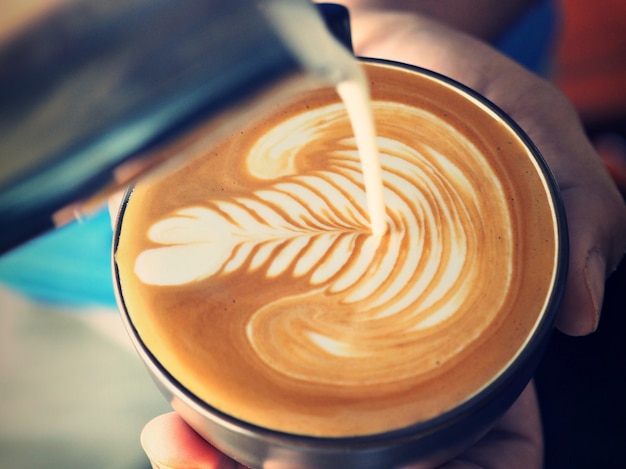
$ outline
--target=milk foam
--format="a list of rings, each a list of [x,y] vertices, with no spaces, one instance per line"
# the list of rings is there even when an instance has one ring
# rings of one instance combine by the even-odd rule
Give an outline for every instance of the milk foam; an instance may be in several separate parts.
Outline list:
[[[158,247],[142,251],[135,261],[135,272],[144,284],[172,286],[250,272],[262,272],[266,279],[284,283],[292,279],[305,279],[309,289],[262,306],[248,320],[244,334],[260,360],[280,374],[308,382],[357,386],[413,378],[443,364],[465,350],[488,326],[509,292],[511,266],[491,295],[489,309],[473,312],[472,328],[456,335],[453,347],[443,345],[444,338],[434,339],[432,333],[467,320],[467,306],[475,293],[474,284],[486,267],[475,233],[485,232],[481,215],[487,209],[506,226],[512,225],[503,190],[488,161],[463,134],[431,113],[398,103],[373,102],[374,112],[391,115],[401,126],[425,120],[449,140],[449,155],[416,141],[401,141],[390,137],[378,138],[388,233],[377,237],[369,230],[368,207],[359,157],[354,140],[346,138],[330,155],[320,155],[325,165],[302,172],[300,163],[306,144],[323,139],[346,117],[343,104],[333,104],[305,112],[281,122],[259,139],[245,157],[247,170],[265,185],[246,196],[214,198],[203,204],[185,207],[152,225],[148,236]],[[510,262],[513,236],[503,232],[497,246],[504,262]],[[482,186],[457,165],[468,159]],[[489,208],[485,208],[485,193],[489,193]],[[404,360],[396,360],[400,349]]]

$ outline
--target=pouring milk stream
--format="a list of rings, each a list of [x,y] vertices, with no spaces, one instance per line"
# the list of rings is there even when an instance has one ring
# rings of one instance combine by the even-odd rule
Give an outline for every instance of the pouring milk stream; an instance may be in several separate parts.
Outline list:
[[[345,104],[354,134],[361,163],[372,234],[382,236],[387,231],[386,218],[381,172],[374,120],[370,102],[369,90],[365,74],[358,62],[328,31],[320,16],[312,13],[308,4],[286,0],[277,0],[268,3],[265,12],[285,44],[289,45],[308,70],[334,84],[340,97]]]

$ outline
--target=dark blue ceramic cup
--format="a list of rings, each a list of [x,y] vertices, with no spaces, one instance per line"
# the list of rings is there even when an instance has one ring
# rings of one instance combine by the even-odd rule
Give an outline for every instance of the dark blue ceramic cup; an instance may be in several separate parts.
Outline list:
[[[544,188],[526,196],[533,200],[528,206],[539,208],[546,214],[543,227],[531,220],[518,229],[529,231],[544,230],[552,234],[551,247],[537,255],[542,246],[527,246],[527,257],[551,259],[543,265],[543,296],[536,310],[515,311],[516,317],[529,316],[532,326],[525,329],[519,347],[503,367],[474,392],[452,407],[433,417],[388,431],[353,436],[327,437],[299,435],[255,425],[222,412],[190,391],[159,362],[137,332],[125,298],[125,288],[114,261],[115,280],[122,317],[138,352],[164,396],[188,424],[214,446],[238,461],[253,468],[267,467],[273,463],[302,468],[342,468],[377,469],[399,467],[415,462],[438,463],[474,443],[508,410],[529,383],[553,330],[555,315],[562,295],[567,267],[567,235],[565,217],[557,185],[543,158],[524,132],[503,112],[483,97],[453,80],[423,69],[393,62],[362,59],[367,68],[381,72],[373,82],[374,100],[379,83],[400,73],[412,78],[411,89],[418,89],[427,82],[430,86],[441,87],[465,103],[467,115],[473,116],[468,123],[471,127],[485,116],[497,122],[509,143],[516,142],[526,150],[514,157],[525,159],[529,164],[523,174],[500,174],[504,180],[526,179],[534,181],[529,187]],[[133,204],[133,191],[129,190],[121,209],[115,240],[115,249],[124,233],[125,215],[128,207]],[[512,272],[522,284],[532,277],[526,272]],[[525,210],[523,201],[509,203],[512,211]],[[454,114],[454,100],[450,100],[441,107]],[[534,269],[529,260],[523,270]],[[528,296],[528,290],[520,289],[520,295]],[[489,214],[484,213],[484,223],[488,224]],[[506,162],[500,171],[506,173]],[[483,193],[482,197],[494,197]],[[503,322],[511,320],[505,316]]]

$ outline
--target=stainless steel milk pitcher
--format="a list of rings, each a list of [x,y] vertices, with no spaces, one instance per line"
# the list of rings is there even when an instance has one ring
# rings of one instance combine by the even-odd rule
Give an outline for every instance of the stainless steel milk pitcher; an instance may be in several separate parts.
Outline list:
[[[0,92],[0,254],[48,229],[72,218],[77,205],[131,181],[141,171],[170,158],[161,150],[210,120],[216,134],[247,114],[262,97],[277,96],[296,82],[324,79],[336,80],[339,67],[329,71],[325,59],[336,53],[337,42],[327,33],[316,8],[307,0],[36,0],[24,15],[3,13],[0,27]],[[326,13],[331,22],[346,21],[345,12],[330,4]],[[347,31],[341,26],[336,31]]]

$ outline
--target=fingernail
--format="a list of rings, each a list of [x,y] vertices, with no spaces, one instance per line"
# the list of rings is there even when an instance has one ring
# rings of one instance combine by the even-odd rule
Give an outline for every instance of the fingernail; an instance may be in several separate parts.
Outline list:
[[[592,308],[592,322],[591,326],[594,332],[597,328],[599,323],[603,300],[606,275],[606,267],[604,259],[596,249],[589,253],[583,273],[584,280],[588,295],[590,299]]]

